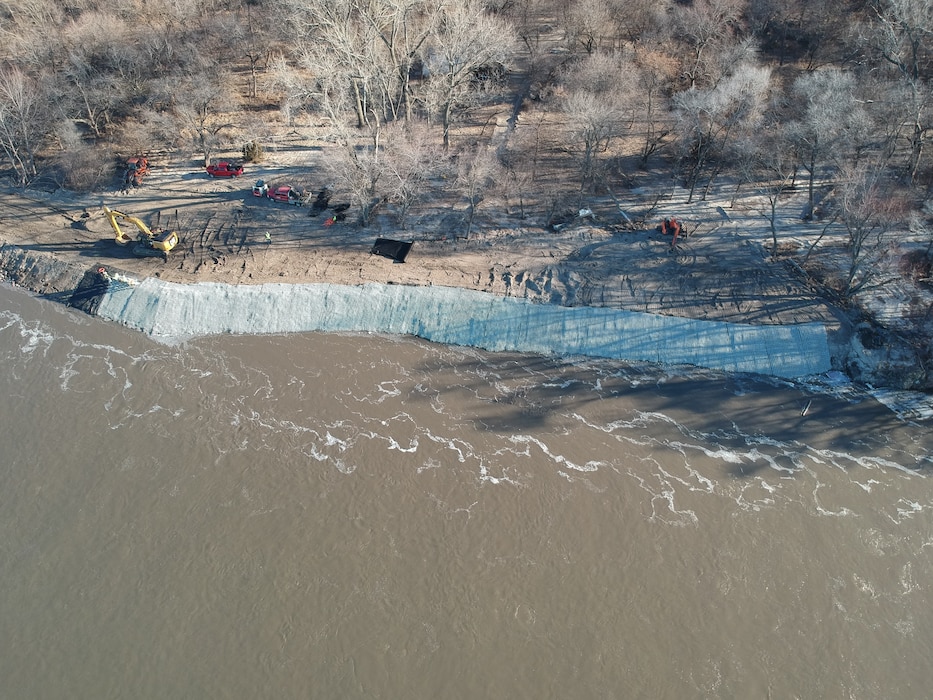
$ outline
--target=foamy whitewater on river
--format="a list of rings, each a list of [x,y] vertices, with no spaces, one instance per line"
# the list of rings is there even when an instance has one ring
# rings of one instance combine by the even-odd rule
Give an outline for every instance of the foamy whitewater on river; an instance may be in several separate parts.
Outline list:
[[[930,425],[911,423],[845,384],[831,390],[735,374],[480,351],[397,336],[306,333],[266,336],[215,336],[166,347],[135,331],[2,287],[0,291],[0,355],[4,361],[0,487],[1,671],[4,698],[180,698],[203,697],[447,698],[736,697],[912,698],[925,696],[931,682],[933,501]]]

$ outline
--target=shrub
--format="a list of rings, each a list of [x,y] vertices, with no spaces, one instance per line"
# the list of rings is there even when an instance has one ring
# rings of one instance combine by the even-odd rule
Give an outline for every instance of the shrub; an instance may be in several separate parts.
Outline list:
[[[244,162],[261,162],[264,157],[264,149],[257,141],[249,141],[243,146],[242,153]]]
[[[116,176],[122,176],[122,169],[115,170],[111,151],[107,146],[89,143],[80,143],[69,150],[58,153],[43,163],[44,174],[52,179],[55,185],[75,192],[89,192],[114,183]]]

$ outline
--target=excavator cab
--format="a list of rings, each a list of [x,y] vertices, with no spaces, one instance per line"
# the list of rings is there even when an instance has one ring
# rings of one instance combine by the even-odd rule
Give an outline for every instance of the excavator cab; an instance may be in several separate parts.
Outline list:
[[[115,233],[115,241],[122,246],[128,246],[134,243],[132,250],[133,254],[139,257],[162,257],[167,260],[168,253],[176,247],[179,241],[178,235],[173,231],[166,231],[159,229],[152,231],[140,218],[116,211],[104,206],[103,208]],[[131,223],[137,228],[138,233],[135,239],[123,230],[118,219]]]
[[[149,238],[146,241],[147,245],[153,249],[167,253],[173,249],[178,243],[178,235],[173,231],[160,230],[150,234]],[[142,233],[139,240],[142,240]]]

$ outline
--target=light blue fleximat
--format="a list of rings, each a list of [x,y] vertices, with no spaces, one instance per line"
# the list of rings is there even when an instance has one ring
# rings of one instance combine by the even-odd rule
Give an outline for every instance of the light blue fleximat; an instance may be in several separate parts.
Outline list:
[[[732,372],[745,372],[791,378],[820,374],[832,369],[826,329],[820,322],[788,326],[763,326],[697,320],[597,307],[562,307],[456,288],[369,284],[358,286],[304,284],[229,285],[216,283],[180,285],[149,278],[135,285],[114,283],[100,304],[98,315],[144,332],[159,340],[174,340],[221,333],[256,334],[321,331],[411,334],[439,343],[478,347],[494,351],[511,351],[692,365]]]

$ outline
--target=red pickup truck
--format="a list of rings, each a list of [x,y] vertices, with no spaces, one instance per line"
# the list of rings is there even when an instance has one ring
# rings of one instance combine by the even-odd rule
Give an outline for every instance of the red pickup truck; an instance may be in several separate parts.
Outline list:
[[[243,165],[233,161],[219,161],[206,166],[206,172],[212,177],[238,177],[242,175],[244,171]]]

